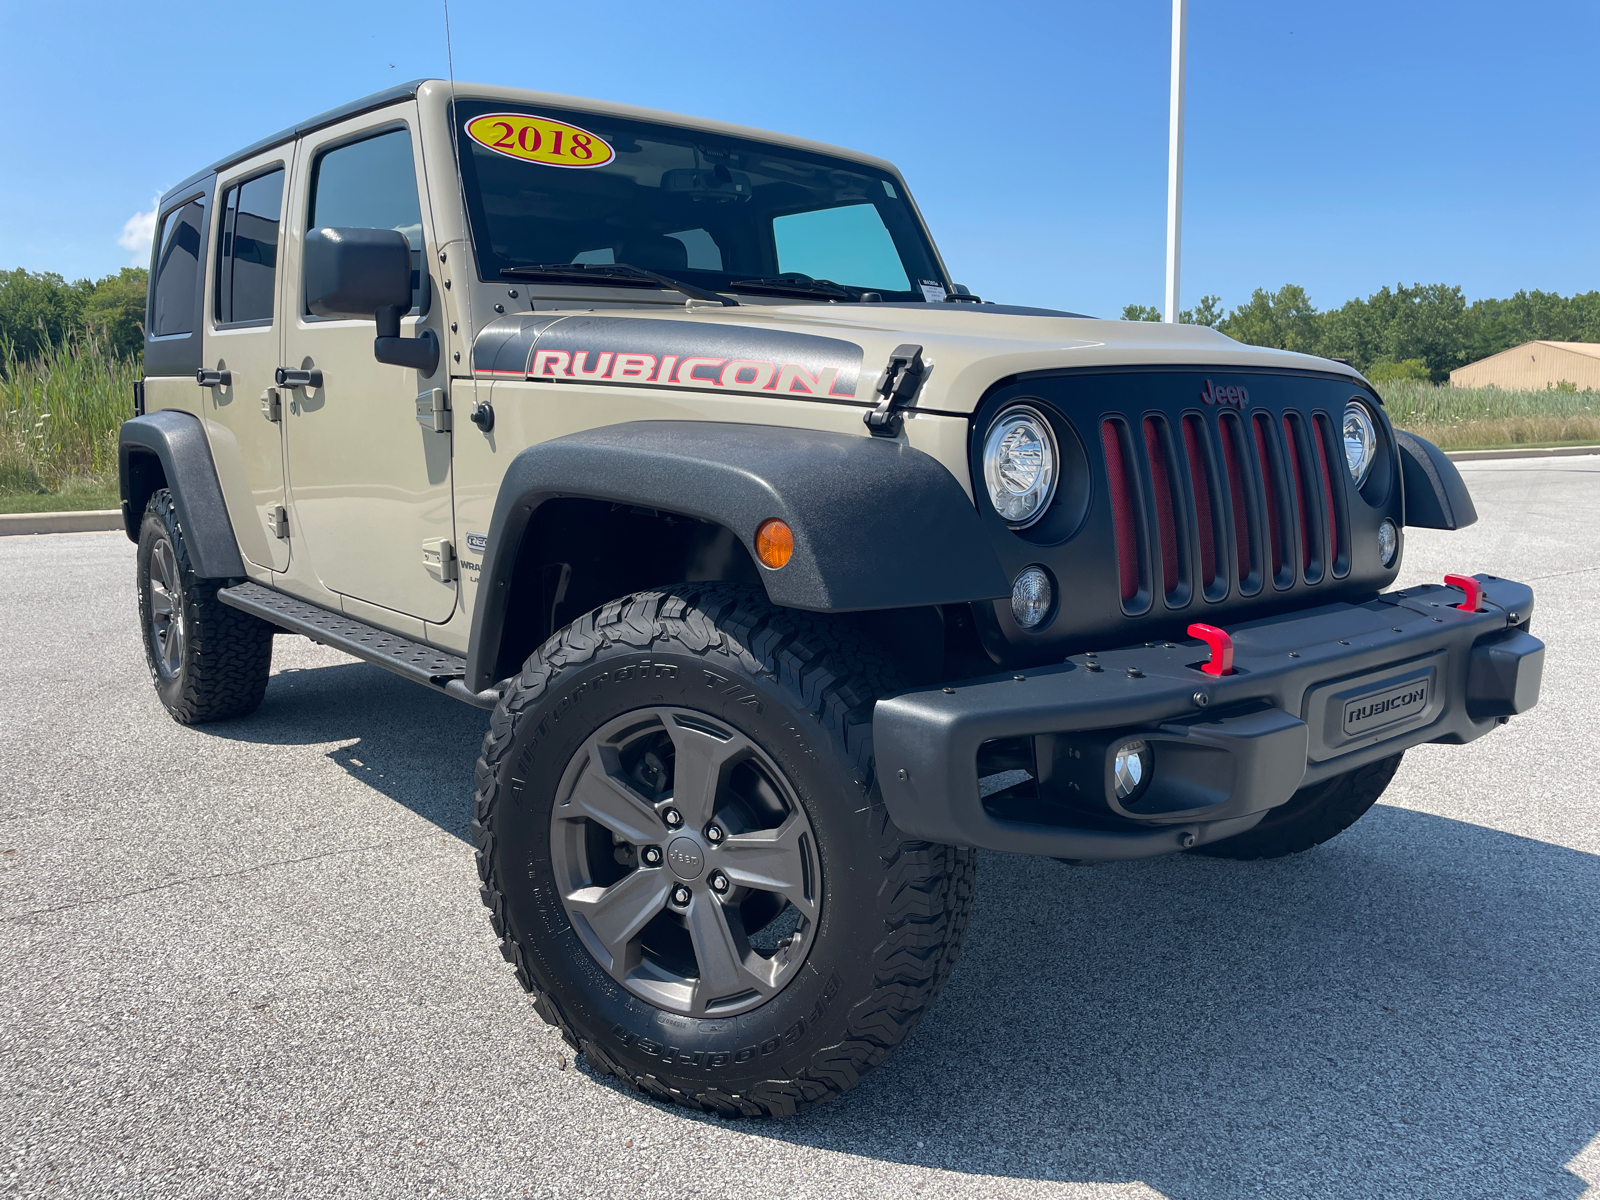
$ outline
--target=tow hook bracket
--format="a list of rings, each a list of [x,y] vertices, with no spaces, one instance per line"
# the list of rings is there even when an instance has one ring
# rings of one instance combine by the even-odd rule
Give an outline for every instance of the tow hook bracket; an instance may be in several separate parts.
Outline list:
[[[1444,578],[1445,585],[1461,589],[1465,595],[1464,603],[1453,606],[1457,609],[1470,612],[1482,611],[1483,585],[1473,577],[1457,574],[1447,574]]]
[[[922,346],[913,344],[903,344],[896,347],[877,381],[876,388],[880,401],[877,408],[863,417],[872,437],[898,437],[903,425],[903,409],[912,403],[923,380],[925,368],[921,354]]]
[[[1188,627],[1188,634],[1203,641],[1210,649],[1210,660],[1199,667],[1204,673],[1215,676],[1226,676],[1234,673],[1233,663],[1234,649],[1231,637],[1222,629],[1204,623],[1195,623]]]

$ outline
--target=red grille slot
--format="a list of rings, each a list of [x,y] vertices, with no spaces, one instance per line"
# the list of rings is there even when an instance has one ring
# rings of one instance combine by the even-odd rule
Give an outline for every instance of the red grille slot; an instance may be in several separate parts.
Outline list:
[[[1334,493],[1328,453],[1321,420],[1313,418],[1311,424],[1320,465],[1327,517],[1327,540],[1330,569],[1339,561],[1339,542]]]
[[[1282,575],[1285,565],[1284,542],[1280,519],[1276,473],[1268,445],[1271,432],[1269,420],[1264,414],[1257,414],[1252,423],[1267,512],[1267,522],[1272,572],[1275,579]]]
[[[1150,467],[1162,561],[1164,591],[1169,596],[1179,589],[1181,583],[1176,523],[1170,471],[1161,427],[1154,418],[1146,418],[1143,423],[1144,440]]]
[[[1105,420],[1102,424],[1102,440],[1108,471],[1119,572],[1121,597],[1124,603],[1136,597],[1139,585],[1139,568],[1132,488],[1123,450],[1123,444],[1117,421]]]
[[[1300,443],[1296,435],[1296,421],[1286,414],[1283,419],[1283,428],[1286,450],[1292,473],[1294,499],[1298,510],[1302,550],[1302,567],[1309,582],[1311,576],[1311,569],[1314,556],[1313,507],[1301,463]]]
[[[1202,444],[1204,429],[1201,418],[1191,415],[1183,419],[1183,436],[1194,493],[1202,569],[1202,591],[1218,579],[1215,539],[1209,479]]]
[[[1230,414],[1222,414],[1219,422],[1236,542],[1238,582],[1244,584],[1250,576],[1251,558],[1249,523],[1245,486],[1247,478],[1242,469],[1240,458],[1242,432],[1236,418]]]

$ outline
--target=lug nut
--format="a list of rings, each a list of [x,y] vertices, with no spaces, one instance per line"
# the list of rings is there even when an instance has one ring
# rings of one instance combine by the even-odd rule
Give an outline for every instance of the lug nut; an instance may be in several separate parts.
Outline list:
[[[673,904],[681,907],[686,906],[690,903],[691,895],[689,889],[685,886],[680,884],[674,888],[671,894],[671,899]]]
[[[660,848],[656,846],[648,846],[642,852],[642,858],[645,864],[652,867],[661,865],[662,860],[662,852]]]
[[[729,889],[729,881],[725,875],[720,872],[716,872],[711,875],[709,882],[712,889],[719,894],[725,894]]]
[[[725,835],[723,830],[716,824],[714,823],[707,826],[705,830],[705,836],[707,841],[713,844],[721,843]]]
[[[675,828],[679,827],[682,823],[683,818],[679,812],[674,808],[667,808],[663,814],[663,820],[668,827]]]

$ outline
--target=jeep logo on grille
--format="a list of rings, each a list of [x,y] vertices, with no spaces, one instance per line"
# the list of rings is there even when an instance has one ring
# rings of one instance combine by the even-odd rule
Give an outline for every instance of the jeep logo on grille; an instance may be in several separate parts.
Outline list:
[[[1427,681],[1410,681],[1397,687],[1349,701],[1344,705],[1343,726],[1346,735],[1357,735],[1422,713],[1427,703]]]
[[[1224,405],[1243,409],[1249,406],[1248,390],[1241,386],[1216,386],[1207,378],[1201,394],[1203,402],[1208,405]]]

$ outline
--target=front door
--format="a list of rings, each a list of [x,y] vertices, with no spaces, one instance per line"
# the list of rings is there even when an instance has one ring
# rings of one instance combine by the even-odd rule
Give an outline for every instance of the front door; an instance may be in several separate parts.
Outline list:
[[[253,564],[281,572],[289,568],[290,544],[282,517],[285,500],[282,441],[273,375],[280,359],[282,300],[277,266],[288,163],[281,152],[246,162],[219,179],[205,324],[205,365],[213,372],[203,384],[202,413],[222,489],[243,555]]]
[[[320,373],[320,386],[304,385],[285,390],[285,433],[297,549],[329,590],[436,624],[450,619],[458,590],[450,572],[439,567],[438,541],[452,538],[451,433],[432,430],[418,422],[416,398],[429,388],[449,386],[443,360],[432,378],[413,369],[379,363],[374,356],[375,321],[317,318],[308,312],[298,265],[307,228],[344,227],[391,229],[405,233],[413,249],[415,308],[402,322],[402,335],[414,336],[420,323],[438,328],[443,305],[432,296],[424,247],[431,244],[420,184],[414,103],[309,135],[297,148],[291,276],[295,284],[286,300],[284,367]],[[431,564],[423,555],[430,542]]]

